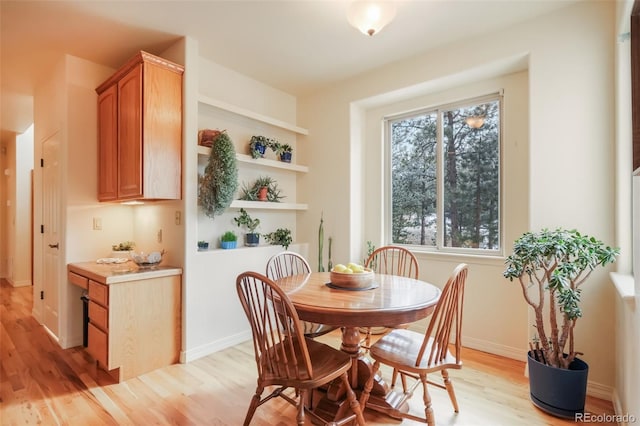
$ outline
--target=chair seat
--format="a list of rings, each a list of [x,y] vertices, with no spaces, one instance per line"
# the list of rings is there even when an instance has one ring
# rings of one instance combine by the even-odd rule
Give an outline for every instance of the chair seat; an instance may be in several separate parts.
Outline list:
[[[318,383],[325,383],[339,377],[343,372],[348,371],[351,367],[351,357],[346,353],[338,350],[326,344],[314,340],[310,338],[305,338],[310,359],[313,366],[313,379],[309,378],[303,364],[296,364],[290,363],[286,364],[289,369],[289,374],[285,374],[278,369],[283,367],[283,364],[270,365],[266,360],[266,356],[262,358],[262,363],[264,367],[264,380],[271,383],[300,388],[309,389],[318,387]],[[295,351],[295,359],[302,359],[303,355],[299,343],[294,339],[293,347]],[[282,345],[289,346],[288,341],[277,345],[270,349],[271,354],[275,351],[281,351]],[[299,377],[299,379],[285,380],[282,376],[293,377]],[[285,352],[289,353],[291,348],[286,348]]]
[[[462,362],[456,364],[456,359],[448,350],[445,359],[440,363],[434,363],[428,364],[428,356],[423,356],[419,366],[415,365],[417,357],[425,338],[424,334],[405,329],[396,329],[380,338],[370,349],[370,353],[373,358],[383,363],[402,370],[416,373],[434,371],[444,368],[461,369]],[[430,354],[433,343],[433,338],[430,338],[424,354]]]

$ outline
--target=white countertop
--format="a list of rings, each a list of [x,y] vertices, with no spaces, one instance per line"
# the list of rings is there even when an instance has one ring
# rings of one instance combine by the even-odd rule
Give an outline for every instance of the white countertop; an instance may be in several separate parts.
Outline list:
[[[86,262],[72,263],[67,265],[67,270],[103,284],[111,284],[178,275],[182,275],[182,268],[161,265],[148,269],[140,269],[133,261],[117,264],[99,264],[94,261],[92,262]]]

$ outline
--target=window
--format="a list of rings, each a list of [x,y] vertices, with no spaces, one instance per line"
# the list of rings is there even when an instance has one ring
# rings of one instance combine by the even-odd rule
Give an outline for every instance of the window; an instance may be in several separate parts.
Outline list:
[[[500,191],[501,97],[496,95],[453,105],[448,105],[385,119],[390,163],[389,187],[390,191],[390,240],[395,244],[406,244],[447,251],[485,252],[497,254],[501,248]]]

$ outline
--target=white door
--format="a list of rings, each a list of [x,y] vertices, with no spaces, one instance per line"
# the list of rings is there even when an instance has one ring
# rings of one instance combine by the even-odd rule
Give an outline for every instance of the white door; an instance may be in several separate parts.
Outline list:
[[[42,301],[43,323],[55,336],[59,335],[59,317],[58,313],[59,305],[58,291],[59,287],[59,268],[60,230],[60,188],[59,165],[59,143],[57,132],[43,142],[42,195],[42,206],[43,244],[42,251],[43,255],[42,282],[43,297]],[[38,300],[42,295],[34,295]]]

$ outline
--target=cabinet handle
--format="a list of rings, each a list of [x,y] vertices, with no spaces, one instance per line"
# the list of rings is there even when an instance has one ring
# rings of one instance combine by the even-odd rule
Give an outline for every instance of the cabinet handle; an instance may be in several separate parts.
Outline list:
[[[55,243],[57,244],[48,244],[48,245],[50,248],[54,248],[58,249],[59,247],[59,243]]]

